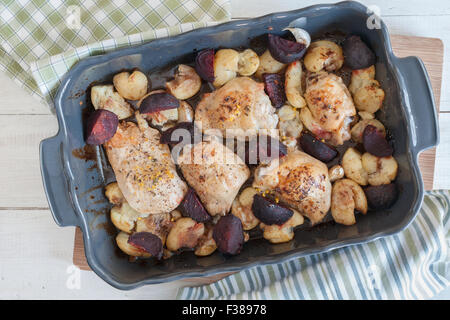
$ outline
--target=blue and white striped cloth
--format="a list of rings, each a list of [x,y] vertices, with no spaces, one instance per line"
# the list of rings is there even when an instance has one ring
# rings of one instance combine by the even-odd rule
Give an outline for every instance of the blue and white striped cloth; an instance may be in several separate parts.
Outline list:
[[[427,194],[419,214],[411,225],[401,233],[373,241],[367,244],[351,246],[326,253],[299,258],[283,263],[253,268],[234,274],[212,284],[198,287],[186,287],[179,290],[177,299],[383,299],[425,299],[433,297],[450,284],[450,191],[432,191]]]

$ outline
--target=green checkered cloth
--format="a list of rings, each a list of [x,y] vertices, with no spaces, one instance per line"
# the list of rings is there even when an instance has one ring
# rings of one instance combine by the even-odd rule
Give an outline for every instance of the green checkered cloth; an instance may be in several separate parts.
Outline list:
[[[102,54],[117,48],[139,44],[155,38],[164,37],[229,20],[231,16],[229,0],[99,0],[71,0],[67,1],[57,0],[1,0],[0,5],[0,69],[31,94],[51,106],[62,76],[76,63],[86,56]]]

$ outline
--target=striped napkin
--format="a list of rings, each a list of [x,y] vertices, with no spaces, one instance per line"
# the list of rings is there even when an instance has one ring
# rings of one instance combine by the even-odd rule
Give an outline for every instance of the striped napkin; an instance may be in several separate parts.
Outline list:
[[[231,18],[229,0],[87,0],[20,0],[1,0],[0,5],[0,70],[4,72],[12,79],[31,94],[51,106],[62,76],[78,61],[87,56],[101,54],[122,47],[139,44],[155,38],[164,37],[225,21]]]
[[[187,287],[180,289],[177,295],[177,299],[341,299],[425,299],[433,297],[450,284],[450,191],[431,191],[425,197],[423,205],[415,220],[401,233],[364,244],[338,249],[331,252],[299,258],[283,263],[253,268],[234,274],[212,284],[198,287]]]

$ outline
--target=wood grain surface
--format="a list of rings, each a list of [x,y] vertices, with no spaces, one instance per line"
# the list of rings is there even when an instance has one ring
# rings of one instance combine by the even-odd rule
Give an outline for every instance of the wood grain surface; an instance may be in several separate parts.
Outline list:
[[[417,56],[423,60],[431,80],[433,91],[435,97],[436,107],[439,111],[440,96],[442,77],[443,56],[444,50],[442,41],[440,39],[409,36],[401,36],[393,35],[391,37],[392,45],[395,55],[399,57],[413,56]],[[436,150],[433,148],[423,152],[420,156],[420,167],[423,178],[425,189],[430,191],[433,187],[433,182]],[[85,257],[82,233],[80,229],[76,227],[73,256],[73,263],[83,270],[90,270]],[[199,284],[206,284],[221,279],[231,273],[225,273],[219,275],[201,278],[185,279],[184,282]]]

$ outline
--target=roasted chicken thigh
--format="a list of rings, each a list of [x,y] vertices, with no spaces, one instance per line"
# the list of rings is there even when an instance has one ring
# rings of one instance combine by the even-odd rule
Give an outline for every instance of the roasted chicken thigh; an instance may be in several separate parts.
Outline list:
[[[350,130],[350,125],[356,112],[351,95],[340,77],[326,72],[321,72],[317,73],[312,73],[307,76],[305,98],[307,102],[307,108],[302,108],[300,116],[306,128],[314,134],[317,138],[328,140],[335,145],[341,145],[347,140],[351,139]]]
[[[294,151],[279,159],[275,159],[266,166],[262,165],[257,168],[255,172],[255,179],[252,186],[261,190],[274,192],[281,202],[297,210],[304,215],[309,218],[312,224],[316,224],[322,220],[330,208],[331,196],[331,184],[328,175],[328,170],[326,165],[320,161],[300,151]]]
[[[265,92],[263,83],[259,83],[247,77],[238,77],[228,82],[222,87],[211,93],[204,94],[202,99],[197,106],[195,112],[195,121],[201,124],[202,130],[213,129],[219,129],[224,137],[228,129],[239,130],[253,130],[258,131],[262,129],[271,130],[276,128],[278,121],[278,117],[275,113],[275,109]],[[236,136],[242,136],[242,134],[236,133]]]
[[[208,141],[204,141],[194,145],[187,145],[183,147],[182,154],[178,157],[178,162],[184,177],[190,186],[195,190],[206,209],[212,215],[226,215],[230,210],[233,202],[240,188],[250,175],[250,171],[243,161],[232,151],[214,138],[212,138]]]
[[[182,200],[187,190],[187,185],[178,175],[168,146],[159,143],[160,135],[158,130],[149,127],[141,129],[131,122],[121,122],[113,138],[104,144],[107,155],[116,177],[118,185],[129,205],[138,212],[152,214],[172,212]]]

